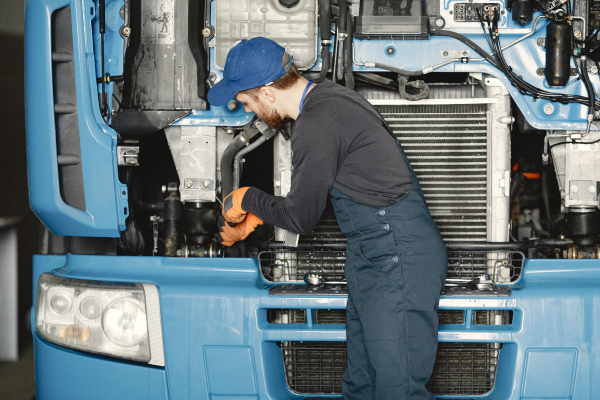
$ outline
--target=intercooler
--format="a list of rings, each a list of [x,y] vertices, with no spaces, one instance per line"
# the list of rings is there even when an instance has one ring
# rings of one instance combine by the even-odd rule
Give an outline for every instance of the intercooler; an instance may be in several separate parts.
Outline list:
[[[508,241],[510,169],[510,97],[498,79],[480,76],[481,86],[463,85],[440,85],[430,87],[430,99],[412,102],[400,99],[397,92],[376,90],[369,86],[357,89],[378,110],[400,142],[419,180],[430,211],[446,243],[469,242],[503,242]],[[300,244],[322,246],[342,246],[339,251],[274,252],[261,254],[261,265],[266,279],[274,281],[302,281],[307,274],[318,274],[325,280],[343,280],[344,248],[345,238],[341,234],[335,220],[322,220],[310,235],[300,238]],[[523,257],[517,253],[469,252],[449,252],[449,281],[453,286],[471,282],[474,277],[489,274],[494,282],[508,282],[517,279],[521,266],[513,267],[515,257],[519,265]],[[275,158],[276,194],[285,195],[289,189],[289,179],[291,175],[291,153],[288,142],[280,139],[275,146]],[[276,239],[281,240],[286,236],[276,229]]]

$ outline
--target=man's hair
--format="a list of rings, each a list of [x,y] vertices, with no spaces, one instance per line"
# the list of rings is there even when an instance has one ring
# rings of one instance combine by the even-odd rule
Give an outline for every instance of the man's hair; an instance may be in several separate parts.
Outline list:
[[[273,81],[269,86],[279,90],[285,90],[291,88],[298,80],[301,76],[300,73],[294,63],[292,61],[292,65],[289,71],[282,76]],[[245,94],[257,100],[260,93],[261,88],[268,85],[264,85],[259,87],[249,89],[241,91],[240,93]],[[285,51],[282,60],[282,66],[286,66],[291,56]]]

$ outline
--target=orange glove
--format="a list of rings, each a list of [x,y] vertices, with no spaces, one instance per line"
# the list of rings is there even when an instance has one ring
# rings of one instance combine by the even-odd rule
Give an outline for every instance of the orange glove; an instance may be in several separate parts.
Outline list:
[[[262,225],[263,221],[249,212],[244,220],[244,221],[232,227],[229,223],[220,218],[218,223],[219,227],[219,231],[217,239],[219,242],[228,247],[239,241],[246,239],[249,234],[253,232],[258,225]]]
[[[236,224],[238,224],[242,222],[246,216],[247,211],[243,210],[241,206],[243,198],[249,187],[244,187],[235,190],[226,197],[223,202],[222,213],[226,221]]]

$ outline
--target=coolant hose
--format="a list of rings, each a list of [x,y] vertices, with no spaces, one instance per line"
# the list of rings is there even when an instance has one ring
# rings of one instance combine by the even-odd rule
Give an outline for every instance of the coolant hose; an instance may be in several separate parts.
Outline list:
[[[547,229],[551,236],[553,236],[555,229],[553,221],[551,212],[549,195],[548,180],[548,175],[549,175],[547,166],[543,166],[541,170],[540,178],[541,188],[541,193],[543,202],[544,210],[547,222]]]
[[[322,48],[321,53],[322,64],[321,71],[318,77],[321,81],[327,75],[330,64],[329,49],[331,42],[331,25],[330,2],[329,0],[318,0],[319,16],[319,23]]]
[[[346,31],[347,35],[345,39],[344,50],[344,55],[343,53],[344,61],[344,76],[345,86],[352,90],[354,89],[354,77],[352,72],[353,62],[353,30],[352,17],[351,13],[347,13],[347,22]]]
[[[594,113],[594,109],[595,97],[593,86],[590,80],[587,69],[587,58],[584,56],[580,56],[580,67],[582,78],[584,82],[588,95],[588,121],[592,122],[589,116],[593,117]]]
[[[233,161],[236,154],[245,146],[247,142],[243,135],[239,134],[226,148],[222,156],[220,164],[221,174],[221,186],[222,190],[221,194],[223,199],[233,191]]]
[[[406,87],[408,84],[408,77],[400,74],[398,75],[399,89],[399,93],[401,98],[406,100],[415,101],[425,99],[429,96],[429,86],[425,82],[421,81],[411,82],[410,86],[416,89],[423,89],[420,93],[415,94],[411,94],[406,91]]]
[[[258,147],[263,144],[268,140],[265,136],[261,136],[260,138],[256,139],[253,143],[237,152],[234,158],[233,165],[233,190],[239,189],[240,180],[241,176],[240,167],[240,162],[242,157],[246,154],[252,151]],[[226,197],[226,195],[223,196]]]

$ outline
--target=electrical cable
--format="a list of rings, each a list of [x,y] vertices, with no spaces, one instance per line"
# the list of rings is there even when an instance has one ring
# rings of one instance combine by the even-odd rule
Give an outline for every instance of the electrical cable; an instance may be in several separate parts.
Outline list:
[[[554,147],[561,145],[565,145],[574,142],[566,141],[564,142],[560,142],[549,146],[549,149],[551,149]],[[597,140],[589,142],[583,142],[577,141],[576,144],[581,145],[590,144],[594,144],[600,142],[600,139]]]
[[[492,50],[495,58],[497,68],[506,75],[511,84],[517,88],[521,94],[532,96],[535,100],[539,98],[555,102],[559,102],[564,104],[571,103],[575,103],[591,105],[593,109],[600,109],[600,103],[596,102],[594,98],[590,101],[590,98],[576,95],[559,94],[546,91],[538,88],[530,84],[515,74],[506,61],[503,54],[497,27],[494,20],[494,28],[491,28],[488,20],[488,28],[493,46]],[[487,36],[483,23],[481,23],[482,29]]]

